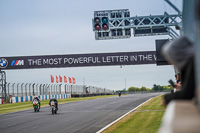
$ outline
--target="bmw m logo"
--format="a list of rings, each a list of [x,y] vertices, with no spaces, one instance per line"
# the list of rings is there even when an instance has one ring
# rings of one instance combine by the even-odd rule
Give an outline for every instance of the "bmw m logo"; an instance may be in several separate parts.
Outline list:
[[[11,66],[15,66],[24,65],[24,60],[13,60],[11,64]]]
[[[8,64],[8,62],[5,58],[1,58],[0,61],[0,68],[6,68]]]

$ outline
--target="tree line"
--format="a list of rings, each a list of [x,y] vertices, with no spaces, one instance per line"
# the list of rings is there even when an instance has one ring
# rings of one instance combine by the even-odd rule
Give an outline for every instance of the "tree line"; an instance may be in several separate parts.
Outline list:
[[[143,86],[141,88],[137,87],[129,87],[127,91],[129,92],[142,91],[170,91],[172,89],[170,85],[166,86],[162,86],[154,84],[152,88],[147,88]]]

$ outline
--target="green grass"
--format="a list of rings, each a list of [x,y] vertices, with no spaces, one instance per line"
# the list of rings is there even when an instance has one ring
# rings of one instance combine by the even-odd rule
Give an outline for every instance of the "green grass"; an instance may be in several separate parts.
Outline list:
[[[10,113],[13,112],[25,110],[29,109],[33,109],[32,103],[31,101],[29,102],[14,103],[0,104],[0,114]],[[100,98],[110,97],[117,96],[115,95],[105,95],[103,96],[97,96],[89,97],[75,98],[59,99],[58,98],[58,103],[60,104],[65,103],[79,101],[88,100]],[[48,105],[49,101],[49,100],[42,100],[41,103],[41,107],[50,106]]]
[[[159,96],[152,99],[140,107],[135,111],[129,114],[125,117],[107,129],[102,133],[156,133],[158,130],[160,126],[162,117],[165,111],[165,107],[161,105],[162,97],[163,96]]]

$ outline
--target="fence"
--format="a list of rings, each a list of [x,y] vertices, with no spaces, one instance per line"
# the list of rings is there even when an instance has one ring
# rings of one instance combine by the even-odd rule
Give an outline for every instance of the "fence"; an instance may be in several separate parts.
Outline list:
[[[19,97],[32,96],[49,95],[67,94],[75,95],[79,95],[94,94],[111,94],[114,92],[111,90],[107,89],[98,87],[90,86],[86,87],[85,85],[80,85],[56,84],[45,84],[27,83],[7,83],[6,86],[7,97],[12,95],[12,97]]]

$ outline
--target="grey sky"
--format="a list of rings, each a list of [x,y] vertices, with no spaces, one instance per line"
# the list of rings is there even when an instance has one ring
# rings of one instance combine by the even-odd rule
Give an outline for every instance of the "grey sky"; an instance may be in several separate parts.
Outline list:
[[[166,11],[171,14],[177,13],[163,0],[125,0],[121,1],[111,0],[103,0],[99,1],[89,0],[75,0],[71,1],[65,0],[0,0],[0,46],[0,56],[4,57],[11,56],[49,55],[68,54],[100,53],[115,52],[124,52],[147,51],[155,51],[155,39],[166,39],[170,36],[132,37],[129,39],[120,39],[96,41],[92,29],[92,20],[94,11],[104,10],[129,9],[131,16],[136,16],[163,15],[165,10]],[[173,66],[162,66],[158,67],[155,65],[134,65],[130,66],[123,66],[121,69],[120,66],[92,67],[66,68],[33,69],[25,70],[12,70],[6,71],[7,75],[7,82],[16,83],[50,83],[50,75],[56,75],[67,76],[76,78],[76,84],[83,85],[83,77],[85,80],[85,84],[95,86],[104,87],[115,90],[123,89],[125,86],[125,77],[126,79],[126,87],[135,86],[139,87],[144,86],[151,88],[155,82],[155,84],[166,85],[169,79],[174,79],[174,73]],[[181,10],[182,0],[170,0]]]

